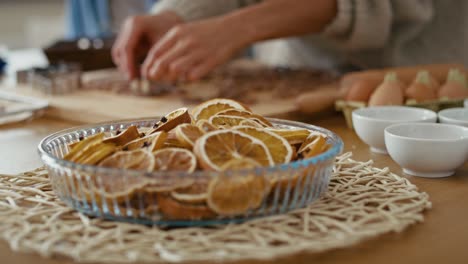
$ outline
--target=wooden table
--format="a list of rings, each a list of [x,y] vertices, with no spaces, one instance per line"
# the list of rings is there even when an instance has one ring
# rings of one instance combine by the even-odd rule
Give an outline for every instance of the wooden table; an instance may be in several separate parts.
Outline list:
[[[468,163],[452,177],[441,179],[429,179],[406,176],[423,191],[428,193],[433,204],[433,209],[425,213],[426,222],[411,227],[400,234],[388,234],[346,249],[339,249],[320,254],[300,254],[270,262],[254,262],[259,263],[345,263],[349,264],[360,263],[468,263]],[[0,126],[0,173],[15,173],[41,166],[37,155],[36,147],[41,138],[49,133],[78,124],[64,121],[42,118],[31,122],[5,126]],[[345,127],[344,119],[338,114],[311,117],[304,117],[292,115],[286,117],[308,122],[331,129],[340,135],[345,143],[345,151],[352,151],[356,160],[366,160],[373,159],[377,167],[390,167],[393,172],[402,175],[401,168],[393,162],[389,156],[373,154],[369,152],[368,147],[361,142],[353,132]],[[0,242],[0,262],[24,264],[28,263],[43,264],[74,263],[67,259],[46,259],[34,254],[15,253],[10,250],[5,242]]]

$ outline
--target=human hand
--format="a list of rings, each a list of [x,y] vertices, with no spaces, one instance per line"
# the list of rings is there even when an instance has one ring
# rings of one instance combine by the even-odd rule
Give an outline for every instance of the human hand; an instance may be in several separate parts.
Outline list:
[[[249,41],[242,34],[219,18],[210,19],[177,25],[168,31],[150,50],[142,66],[141,75],[146,78],[157,81],[162,80],[171,82],[180,79],[193,81],[199,79],[207,74],[218,65],[224,63],[238,51],[247,45]]]
[[[117,38],[112,49],[112,57],[114,62],[121,71],[126,73],[128,78],[131,79],[137,78],[139,74],[138,62],[143,60],[151,47],[160,40],[162,36],[174,26],[183,22],[179,16],[173,12],[168,11],[157,15],[148,15],[134,16],[127,19],[124,23],[122,29]]]

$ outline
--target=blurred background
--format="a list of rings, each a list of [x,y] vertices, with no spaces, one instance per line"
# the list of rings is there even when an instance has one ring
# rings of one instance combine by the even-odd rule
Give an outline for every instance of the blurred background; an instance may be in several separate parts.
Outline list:
[[[66,26],[65,9],[66,1],[62,0],[43,0],[39,1],[33,0],[0,0],[0,16],[1,20],[0,27],[0,44],[11,49],[31,48],[33,47],[38,48],[51,43],[55,40],[64,37],[66,32]]]
[[[34,67],[45,67],[51,64],[59,64],[75,62],[79,65],[81,70],[91,70],[112,67],[110,51],[115,34],[126,17],[132,15],[148,11],[157,0],[42,0],[0,0],[0,73],[13,73]]]

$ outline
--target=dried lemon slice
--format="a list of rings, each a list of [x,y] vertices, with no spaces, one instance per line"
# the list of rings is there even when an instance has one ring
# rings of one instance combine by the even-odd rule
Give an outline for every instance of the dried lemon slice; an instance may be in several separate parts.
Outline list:
[[[223,175],[213,178],[208,187],[207,204],[212,210],[221,215],[228,216],[240,215],[249,211],[249,210],[259,208],[265,197],[268,193],[270,189],[270,182],[262,175],[257,175],[253,173],[247,174],[242,173],[238,175],[234,173],[231,175]],[[230,170],[247,169],[262,166],[255,161],[250,159],[240,159],[238,160],[232,160],[224,165],[222,169],[225,170]]]
[[[275,165],[271,155],[266,146],[262,141],[239,131],[231,130],[218,130],[206,134],[197,140],[194,147],[194,152],[203,168],[207,169],[220,171],[223,165],[232,160],[249,158],[254,160],[263,166]]]
[[[143,148],[148,150],[151,152],[155,151],[162,148],[168,136],[168,135],[165,131],[161,131],[146,136],[141,138],[136,139],[126,144],[123,148],[123,150],[134,150]]]
[[[311,133],[312,132],[306,129],[292,129],[272,128],[266,128],[266,129],[275,133],[281,136],[287,140],[291,145],[300,144],[302,144]]]
[[[246,106],[236,101],[228,99],[222,99],[216,98],[218,99],[213,99],[202,103],[195,107],[192,111],[192,115],[195,120],[208,119],[221,111],[228,109],[232,109],[249,110]]]
[[[180,108],[173,111],[169,113],[164,116],[154,125],[153,129],[148,133],[151,134],[160,131],[164,131],[168,132],[177,126],[184,123],[191,123],[191,118],[187,108],[183,107],[185,108]]]
[[[179,142],[184,146],[188,148],[193,148],[194,145],[196,140],[201,137],[204,133],[200,128],[194,125],[190,124],[182,124],[173,129],[175,130],[175,134]]]
[[[260,115],[258,115],[246,110],[232,109],[227,109],[215,114],[218,115],[233,116],[237,116],[244,117],[249,119],[253,119],[260,124],[265,127],[270,127],[273,125],[267,119]]]
[[[155,159],[155,164],[154,171],[179,171],[192,172],[197,168],[197,163],[195,155],[190,151],[185,149],[177,148],[166,148],[154,152],[153,155]]]
[[[246,126],[240,126],[232,128],[239,131],[240,131],[256,138],[260,140],[265,144],[269,151],[275,164],[287,163],[291,161],[294,153],[292,146],[288,142],[287,140],[280,136],[272,132],[265,129]]]
[[[112,137],[107,138],[102,141],[105,143],[112,143],[116,145],[117,146],[122,146],[133,140],[137,139],[141,136],[136,126],[130,126],[124,131]]]
[[[152,171],[155,165],[155,160],[151,152],[141,149],[130,151],[121,151],[116,153],[100,162],[99,166],[116,168],[137,170]]]

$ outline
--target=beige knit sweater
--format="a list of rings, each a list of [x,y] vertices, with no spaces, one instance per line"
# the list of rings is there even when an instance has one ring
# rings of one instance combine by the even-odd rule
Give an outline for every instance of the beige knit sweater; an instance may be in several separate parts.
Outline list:
[[[300,66],[312,66],[324,68],[347,68],[352,67],[367,68],[445,62],[460,62],[468,66],[468,1],[462,0],[338,0],[338,14],[330,24],[319,34],[284,39],[255,46],[255,55],[264,62],[275,65]],[[196,20],[227,13],[257,1],[247,0],[162,0],[154,7],[153,12],[160,12],[164,10],[173,10],[187,21]]]

